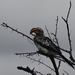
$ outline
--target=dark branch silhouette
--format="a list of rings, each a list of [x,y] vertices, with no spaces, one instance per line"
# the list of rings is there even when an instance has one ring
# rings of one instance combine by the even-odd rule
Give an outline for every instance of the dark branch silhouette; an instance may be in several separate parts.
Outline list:
[[[49,57],[52,63],[55,70],[56,75],[59,75],[59,72],[55,61],[53,56],[51,56]]]
[[[34,70],[34,69],[31,70],[28,66],[25,68],[21,66],[22,67],[18,66],[17,68],[18,70],[22,70],[26,72],[31,73],[33,75],[37,75],[35,71]]]
[[[72,47],[70,35],[70,31],[68,21],[69,16],[72,4],[71,5],[71,1],[70,0],[70,5],[66,19],[62,17],[62,18],[66,24],[68,37],[69,45],[70,49],[69,54],[70,54],[70,58],[74,63],[75,61],[75,60],[72,55]]]
[[[6,28],[8,28],[12,30],[13,31],[17,32],[17,33],[22,35],[23,36],[24,36],[33,41],[34,40],[27,35],[19,31],[18,30],[11,27],[5,23],[4,22],[0,25]]]

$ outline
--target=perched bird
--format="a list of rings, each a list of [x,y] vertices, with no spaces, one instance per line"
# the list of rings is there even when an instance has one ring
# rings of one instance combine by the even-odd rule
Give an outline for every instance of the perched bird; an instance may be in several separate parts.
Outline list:
[[[33,28],[30,30],[30,34],[33,34],[34,32],[34,42],[36,46],[38,49],[39,50],[43,52],[45,54],[49,56],[51,57],[49,58],[55,58],[53,57],[59,56],[73,68],[74,68],[74,67],[70,60],[69,60],[64,56],[62,54],[58,47],[54,44],[52,40],[44,35],[44,32],[41,28],[37,27],[38,28]]]

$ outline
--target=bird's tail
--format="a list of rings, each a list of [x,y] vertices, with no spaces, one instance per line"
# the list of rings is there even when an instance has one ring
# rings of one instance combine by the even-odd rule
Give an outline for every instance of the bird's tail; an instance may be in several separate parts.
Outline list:
[[[75,69],[75,66],[74,68],[73,63],[61,54],[61,56],[64,60],[66,62],[74,69]]]

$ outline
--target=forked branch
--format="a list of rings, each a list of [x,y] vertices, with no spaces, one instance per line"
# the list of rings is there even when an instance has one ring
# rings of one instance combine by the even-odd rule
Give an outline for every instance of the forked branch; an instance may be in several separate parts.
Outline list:
[[[69,54],[70,54],[70,58],[74,63],[75,61],[75,60],[72,55],[72,47],[70,35],[70,32],[68,20],[71,8],[72,5],[70,0],[70,5],[66,19],[62,17],[62,18],[66,24],[67,32],[69,44],[70,49]]]
[[[22,70],[29,73],[33,75],[37,75],[35,71],[34,70],[34,69],[31,70],[28,66],[25,68],[21,66],[18,66],[17,68],[18,70]]]

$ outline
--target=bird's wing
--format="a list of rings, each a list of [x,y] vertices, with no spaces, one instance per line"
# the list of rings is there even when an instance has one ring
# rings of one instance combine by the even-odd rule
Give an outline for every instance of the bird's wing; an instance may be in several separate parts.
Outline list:
[[[61,52],[58,46],[55,45],[52,40],[47,37],[45,37],[45,38],[49,44],[49,46],[55,50],[56,51],[60,53],[61,53]]]
[[[58,54],[59,56],[59,52],[61,55],[61,53],[58,47],[47,37],[40,37],[36,38],[35,42],[44,48],[48,50]]]
[[[40,45],[40,46],[53,53],[55,53],[60,56],[73,68],[74,68],[73,63],[72,65],[71,61],[69,61],[66,57],[65,58],[59,50],[57,46],[47,37],[40,37],[36,39],[35,42]]]

